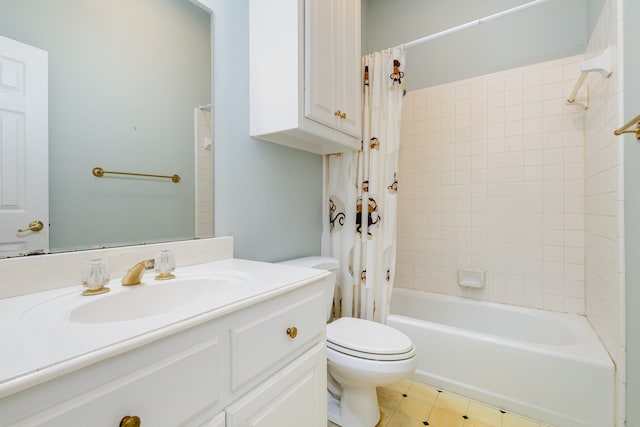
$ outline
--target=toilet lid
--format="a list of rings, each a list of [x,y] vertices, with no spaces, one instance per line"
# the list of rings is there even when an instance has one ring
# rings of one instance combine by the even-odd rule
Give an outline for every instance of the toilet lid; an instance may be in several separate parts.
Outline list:
[[[412,352],[414,348],[412,341],[404,333],[383,324],[363,319],[344,317],[336,320],[327,326],[327,344],[330,348],[350,354],[361,353],[376,355],[386,355],[385,360],[396,360],[406,358],[407,354]]]

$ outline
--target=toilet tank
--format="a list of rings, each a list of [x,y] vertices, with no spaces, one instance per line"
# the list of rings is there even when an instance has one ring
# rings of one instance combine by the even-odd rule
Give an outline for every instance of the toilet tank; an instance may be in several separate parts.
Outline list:
[[[330,257],[314,256],[310,256],[280,262],[280,263],[300,267],[320,269],[329,271],[332,274],[325,280],[324,289],[327,321],[330,320],[333,302],[333,298],[335,289],[336,273],[339,266],[338,260]]]

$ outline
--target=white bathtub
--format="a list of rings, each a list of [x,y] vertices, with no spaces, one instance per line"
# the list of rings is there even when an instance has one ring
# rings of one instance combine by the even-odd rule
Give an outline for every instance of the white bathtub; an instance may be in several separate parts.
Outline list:
[[[417,367],[413,378],[418,381],[493,405],[504,410],[528,416],[557,427],[612,427],[614,422],[614,366],[585,317],[402,289],[394,289],[388,324],[402,331],[414,341],[417,352]]]

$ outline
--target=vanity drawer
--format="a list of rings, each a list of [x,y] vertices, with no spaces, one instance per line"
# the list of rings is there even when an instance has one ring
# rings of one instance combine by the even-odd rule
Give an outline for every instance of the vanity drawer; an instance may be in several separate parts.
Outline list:
[[[293,299],[288,299],[271,309],[256,316],[252,316],[252,320],[230,329],[231,362],[231,389],[235,390],[262,373],[314,343],[324,339],[326,328],[325,310],[323,294],[321,290]]]
[[[113,380],[90,389],[79,395],[64,401],[14,425],[17,426],[37,426],[56,427],[77,426],[110,427],[118,426],[125,416],[136,416],[140,418],[142,426],[174,426],[181,425],[193,415],[214,404],[219,398],[219,370],[221,346],[217,338],[212,338],[199,344],[185,348],[178,352]]]

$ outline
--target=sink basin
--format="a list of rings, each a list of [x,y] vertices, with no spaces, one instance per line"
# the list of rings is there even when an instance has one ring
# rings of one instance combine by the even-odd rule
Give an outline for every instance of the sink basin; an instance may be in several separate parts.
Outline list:
[[[137,319],[162,314],[187,307],[196,313],[199,305],[205,308],[234,290],[242,282],[236,278],[179,278],[155,284],[135,286],[125,289],[121,292],[102,295],[77,307],[70,312],[69,320],[78,323],[98,323],[123,321]]]
[[[244,291],[251,280],[249,276],[240,274],[217,273],[213,275],[181,275],[174,279],[163,281],[152,280],[137,286],[125,287],[120,285],[118,279],[109,284],[111,292],[89,297],[81,295],[81,288],[77,287],[53,298],[44,300],[21,313],[20,318],[38,327],[45,327],[61,321],[82,324],[95,324],[125,321],[148,318],[155,316],[168,315],[175,319],[191,317],[228,303],[239,295],[237,291]]]

